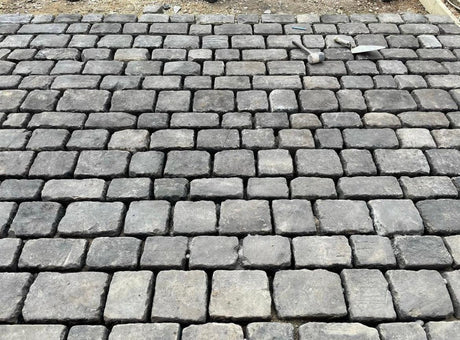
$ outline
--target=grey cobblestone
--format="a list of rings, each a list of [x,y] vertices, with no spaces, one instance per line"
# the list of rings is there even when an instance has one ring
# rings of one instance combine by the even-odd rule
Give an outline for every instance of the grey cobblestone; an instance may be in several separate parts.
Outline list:
[[[0,238],[0,280],[5,288],[0,293],[1,339],[113,339],[314,339],[454,339],[458,333],[459,299],[460,294],[458,270],[460,263],[459,228],[460,150],[459,29],[449,17],[411,13],[319,14],[207,15],[169,14],[157,3],[138,17],[133,14],[0,14]],[[357,56],[333,40],[337,35],[357,45],[384,45],[381,51]],[[326,60],[317,64],[307,63],[307,55],[291,43],[302,42],[307,48],[324,53]]]

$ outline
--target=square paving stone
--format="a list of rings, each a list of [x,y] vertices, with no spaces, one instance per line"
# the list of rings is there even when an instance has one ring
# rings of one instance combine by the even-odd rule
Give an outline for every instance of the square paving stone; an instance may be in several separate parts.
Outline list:
[[[214,157],[214,167],[213,171],[214,175],[219,176],[229,176],[248,177],[255,176],[255,164],[254,155],[253,151],[249,150],[224,150],[216,153]]]
[[[112,329],[110,335],[109,340],[123,340],[132,337],[136,339],[143,340],[178,340],[180,332],[180,325],[176,323],[152,323],[148,324],[136,323],[130,324],[123,324],[115,325]]]
[[[345,236],[305,236],[303,237],[297,237],[292,240],[293,251],[296,268],[318,268],[341,267],[352,267],[351,249]]]
[[[104,310],[104,321],[108,323],[115,322],[126,322],[147,321],[153,283],[153,273],[148,271],[127,271],[125,272],[116,272],[113,276],[110,285]]]
[[[314,270],[304,270],[296,270],[278,271],[275,275],[273,285],[274,304],[278,315],[281,319],[298,318],[324,318],[329,319],[346,316],[347,310],[342,290],[341,281],[339,275],[322,269]]]
[[[386,273],[387,280],[388,279],[393,297],[394,304],[400,320],[427,319],[443,319],[453,314],[453,308],[451,300],[442,276],[438,272],[431,270],[407,271],[409,270],[391,270]]]
[[[210,201],[199,201],[195,202],[181,201],[176,203],[174,208],[173,223],[173,234],[183,235],[212,234],[216,232],[217,218],[215,203]]]
[[[331,323],[309,322],[299,327],[299,332],[300,340],[336,340],[353,339],[380,340],[377,330],[359,323]]]
[[[67,338],[67,340],[107,340],[108,335],[109,333],[108,329],[104,326],[98,325],[75,325],[70,328]]]
[[[297,172],[299,175],[314,176],[323,176],[334,177],[341,176],[343,173],[342,166],[339,158],[336,152],[332,150],[298,150],[295,157]]]
[[[27,322],[97,322],[101,320],[104,296],[106,291],[109,279],[108,274],[95,272],[65,273],[67,274],[60,273],[44,272],[39,274],[30,289],[24,304],[22,315]]]
[[[126,151],[110,150],[93,150],[89,151],[81,151],[74,174],[77,177],[122,177],[127,172],[130,153]]]
[[[29,240],[26,242],[22,250],[20,258],[19,257],[18,267],[22,269],[47,270],[62,270],[81,269],[83,265],[87,244],[86,240],[77,239],[43,238],[44,239]]]
[[[19,205],[17,213],[11,224],[9,231],[9,235],[17,237],[27,237],[50,236],[54,235],[58,223],[64,212],[64,210],[61,204],[52,202],[24,202]]]
[[[4,90],[0,91],[0,111],[5,113],[12,112],[17,112],[19,108],[19,107],[25,98],[27,94],[27,91],[21,90]]]
[[[258,151],[258,176],[289,176],[293,174],[293,165],[292,158],[288,150],[275,149],[277,150],[264,150]]]
[[[397,234],[422,234],[424,229],[423,221],[413,202],[410,200],[371,200],[369,203],[376,231],[379,235],[390,236]]]
[[[0,284],[3,288],[0,292],[0,302],[2,306],[0,313],[0,322],[16,322],[21,312],[22,305],[33,278],[31,274],[27,273],[0,273]]]
[[[0,240],[0,269],[4,270],[7,269],[11,269],[15,267],[21,249],[20,248],[22,244],[22,240],[15,238],[4,238]]]
[[[29,177],[54,178],[70,177],[72,174],[77,161],[78,153],[73,151],[44,151],[38,153],[29,171]]]
[[[65,338],[67,331],[66,326],[62,325],[30,325],[19,324],[15,325],[0,325],[0,332],[6,340],[27,339],[41,339],[60,340]]]
[[[126,216],[123,230],[125,235],[161,235],[166,234],[169,225],[170,203],[166,201],[155,200],[157,201],[142,201],[132,202],[129,206]]]
[[[350,242],[353,252],[354,266],[358,267],[373,268],[373,267],[377,268],[394,267],[396,264],[396,260],[390,239],[385,237],[374,235],[352,235],[350,238]]]
[[[252,233],[261,234],[266,234],[271,233],[272,229],[270,210],[268,201],[262,200],[225,200],[221,205],[219,224],[219,232],[223,235],[239,235]]]
[[[387,281],[381,272],[376,269],[346,269],[342,271],[341,275],[345,288],[345,293],[349,306],[350,321],[363,321],[361,322],[380,320],[387,321],[396,319],[396,313],[393,306],[392,297],[389,290]]]
[[[412,175],[429,174],[430,168],[428,163],[422,151],[413,149],[402,149],[398,150],[376,150],[374,154],[377,166],[381,174],[388,175]]]
[[[205,271],[180,271],[173,270],[169,271],[162,271],[157,276],[151,316],[153,321],[167,321],[172,322],[176,321],[189,322],[204,322],[206,319],[207,303],[208,287],[208,279]]]
[[[243,340],[244,338],[243,331],[241,326],[231,323],[207,323],[202,325],[191,325],[185,328],[182,333],[182,340],[202,340],[214,338],[224,340]]]
[[[184,267],[188,245],[188,238],[181,236],[171,237],[155,236],[153,237],[148,237],[145,242],[142,255],[140,262],[141,268],[162,269],[180,269]]]
[[[369,150],[348,149],[340,151],[340,154],[342,161],[345,174],[349,176],[366,175],[373,175],[377,173],[377,170],[373,160],[372,155]]]
[[[265,272],[256,270],[252,271],[246,270],[223,271],[219,270],[214,272],[212,280],[212,287],[209,308],[209,314],[212,320],[233,320],[262,319],[269,319],[271,315],[271,299],[269,285],[267,276]]]
[[[190,250],[189,267],[194,269],[199,268],[207,269],[220,268],[231,268],[235,266],[238,258],[238,253],[239,243],[238,238],[234,237],[216,236],[200,236],[198,237],[194,237],[190,243]]]
[[[172,177],[201,177],[206,176],[210,174],[210,154],[205,151],[169,151],[167,157],[167,159],[164,171],[165,176]]]
[[[65,215],[61,220],[58,227],[58,233],[62,235],[79,237],[92,236],[114,236],[118,234],[121,229],[123,218],[125,211],[125,206],[120,202],[115,202],[111,203],[105,202],[72,202],[67,207]]]
[[[421,268],[428,269],[443,268],[451,266],[453,260],[446,247],[441,237],[437,236],[396,236],[393,242],[396,256],[400,268],[414,269]]]
[[[275,339],[294,340],[294,328],[291,324],[287,323],[275,322],[255,322],[247,325],[247,340],[264,340]]]
[[[282,268],[289,267],[291,263],[291,248],[290,241],[288,238],[280,236],[258,236],[248,236],[243,239],[242,248],[242,254],[241,259],[244,267],[253,268]]]
[[[395,340],[401,337],[408,340],[427,340],[425,331],[421,324],[414,322],[409,322],[405,323],[401,322],[393,323],[384,323],[377,326],[379,332],[382,340]]]
[[[148,151],[146,152],[137,152],[133,154],[130,161],[129,170],[129,175],[132,177],[144,176],[149,177],[161,177],[164,164],[164,153],[157,151]]]
[[[273,220],[276,234],[289,235],[312,234],[316,233],[316,229],[315,222],[310,202],[306,200],[276,200],[272,202]]]
[[[451,234],[458,233],[460,229],[460,224],[457,222],[460,221],[460,201],[451,199],[441,199],[437,200],[427,200],[418,202],[416,206],[420,213],[425,224],[427,232],[431,234]]]
[[[369,215],[368,207],[364,201],[338,200],[317,200],[314,207],[316,215],[319,220],[319,229],[321,233],[330,234],[338,234],[373,233],[374,229],[372,221]]]
[[[141,240],[131,237],[102,237],[100,238],[95,238],[92,242],[89,248],[86,260],[86,265],[91,269],[110,269],[121,268],[126,269],[135,268],[137,265],[140,252]]]

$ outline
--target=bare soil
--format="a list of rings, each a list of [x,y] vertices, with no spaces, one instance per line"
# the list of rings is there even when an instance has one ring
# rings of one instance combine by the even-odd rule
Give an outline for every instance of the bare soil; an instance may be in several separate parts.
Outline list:
[[[268,10],[272,13],[291,13],[295,14],[308,13],[337,13],[341,14],[360,13],[410,12],[427,13],[418,0],[396,0],[389,2],[383,2],[379,0],[219,0],[215,3],[209,3],[204,0],[164,0],[157,2],[169,4],[172,8],[164,13],[173,14],[172,6],[181,6],[180,13],[200,14],[205,13],[237,14],[242,13],[256,13],[260,14]],[[72,2],[65,0],[0,0],[0,13],[19,13],[42,14],[77,13],[130,13],[141,14],[144,6],[153,2],[152,0],[83,0]]]

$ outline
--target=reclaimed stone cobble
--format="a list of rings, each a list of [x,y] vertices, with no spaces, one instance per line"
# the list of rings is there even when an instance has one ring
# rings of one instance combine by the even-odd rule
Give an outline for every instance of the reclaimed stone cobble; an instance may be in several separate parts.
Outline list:
[[[142,16],[130,14],[0,14],[0,322],[0,339],[90,339],[227,340],[286,339],[450,340],[458,338],[460,310],[460,70],[460,30],[449,17],[409,13],[353,14],[167,15],[159,3],[145,7]],[[337,36],[356,45],[384,45],[379,52],[357,55],[335,42]],[[307,56],[291,42],[302,42],[307,48],[325,53],[326,61],[310,65]]]

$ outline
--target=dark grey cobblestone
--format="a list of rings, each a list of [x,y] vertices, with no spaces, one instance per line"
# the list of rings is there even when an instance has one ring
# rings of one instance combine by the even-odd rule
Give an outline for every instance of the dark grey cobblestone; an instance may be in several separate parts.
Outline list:
[[[460,112],[459,29],[448,17],[408,13],[333,15],[302,14],[224,15],[164,14],[161,6],[148,6],[140,17],[130,14],[0,15],[0,300],[0,339],[249,339],[456,339],[460,312],[460,225]],[[381,45],[387,48],[370,55],[355,55],[333,40],[337,35],[358,45]],[[292,44],[294,40],[325,54],[326,62],[309,65],[306,55]]]

